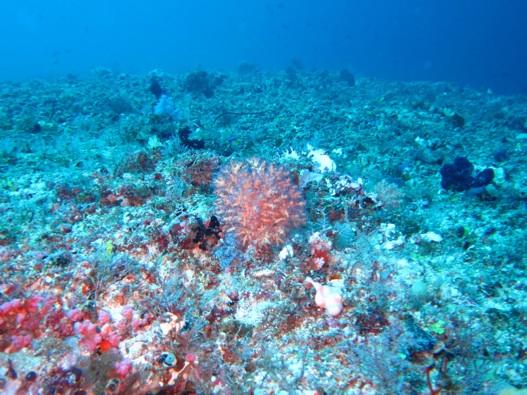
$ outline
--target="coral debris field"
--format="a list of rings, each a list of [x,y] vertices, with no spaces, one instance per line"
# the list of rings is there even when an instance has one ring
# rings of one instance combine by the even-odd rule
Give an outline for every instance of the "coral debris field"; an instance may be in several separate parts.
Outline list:
[[[137,76],[96,69],[92,77],[0,83],[0,394],[522,394],[527,386],[526,162],[527,136],[527,100],[445,83],[397,83],[354,77],[348,72],[305,71],[299,68],[266,73],[244,64],[236,72],[198,71],[173,75],[159,71]]]

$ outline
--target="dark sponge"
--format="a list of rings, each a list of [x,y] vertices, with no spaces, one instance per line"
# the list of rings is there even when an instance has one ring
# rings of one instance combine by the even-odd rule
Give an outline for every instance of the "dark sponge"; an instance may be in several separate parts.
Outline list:
[[[441,177],[442,175],[441,185],[444,189],[448,189],[456,191],[463,191],[475,188],[483,187],[491,183],[494,177],[494,171],[489,168],[473,176],[474,166],[466,157],[456,157],[453,164],[449,163],[443,165],[440,171]]]

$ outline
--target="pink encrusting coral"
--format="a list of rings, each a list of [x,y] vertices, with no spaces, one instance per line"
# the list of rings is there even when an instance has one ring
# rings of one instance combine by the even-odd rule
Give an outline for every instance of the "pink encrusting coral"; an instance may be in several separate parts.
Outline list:
[[[216,197],[216,210],[221,216],[220,220],[226,224],[226,232],[235,232],[237,240],[246,248],[251,245],[260,248],[278,245],[284,242],[291,229],[305,223],[304,203],[300,190],[293,182],[290,175],[284,168],[257,158],[252,158],[242,162],[234,161],[222,169],[214,182]]]
[[[15,352],[25,348],[32,348],[32,343],[34,339],[38,339],[43,335],[53,333],[60,336],[67,336],[72,334],[72,322],[66,315],[56,298],[46,295],[34,293],[25,298],[18,298],[5,302],[0,305],[0,352]]]
[[[115,363],[115,370],[116,374],[120,377],[125,377],[133,370],[133,366],[131,361],[127,359]]]

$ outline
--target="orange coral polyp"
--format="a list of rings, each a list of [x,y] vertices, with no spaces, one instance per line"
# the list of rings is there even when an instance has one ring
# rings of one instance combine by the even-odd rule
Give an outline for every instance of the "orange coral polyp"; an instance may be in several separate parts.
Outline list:
[[[270,164],[258,158],[252,158],[242,162],[232,162],[221,170],[214,184],[216,192],[216,208],[221,220],[230,228],[226,232],[234,231],[239,242],[245,247],[252,245],[258,248],[277,245],[283,243],[287,235],[292,229],[305,223],[304,202],[300,191],[284,168],[274,164]]]

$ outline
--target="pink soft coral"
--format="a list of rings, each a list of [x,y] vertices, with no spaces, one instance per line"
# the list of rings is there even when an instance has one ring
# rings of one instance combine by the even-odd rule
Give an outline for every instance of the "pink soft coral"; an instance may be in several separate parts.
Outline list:
[[[327,313],[332,316],[336,316],[340,314],[343,308],[343,304],[342,303],[343,299],[342,295],[341,290],[335,287],[324,285],[314,281],[311,277],[306,277],[304,284],[308,287],[314,287],[316,291],[315,299],[315,303],[321,308],[325,308]]]
[[[217,197],[216,204],[216,209],[227,226],[226,232],[235,232],[238,240],[245,249],[252,244],[257,248],[268,247],[280,244],[284,242],[290,230],[305,223],[304,202],[300,191],[284,168],[256,158],[252,158],[242,162],[232,162],[221,170],[214,183]]]

